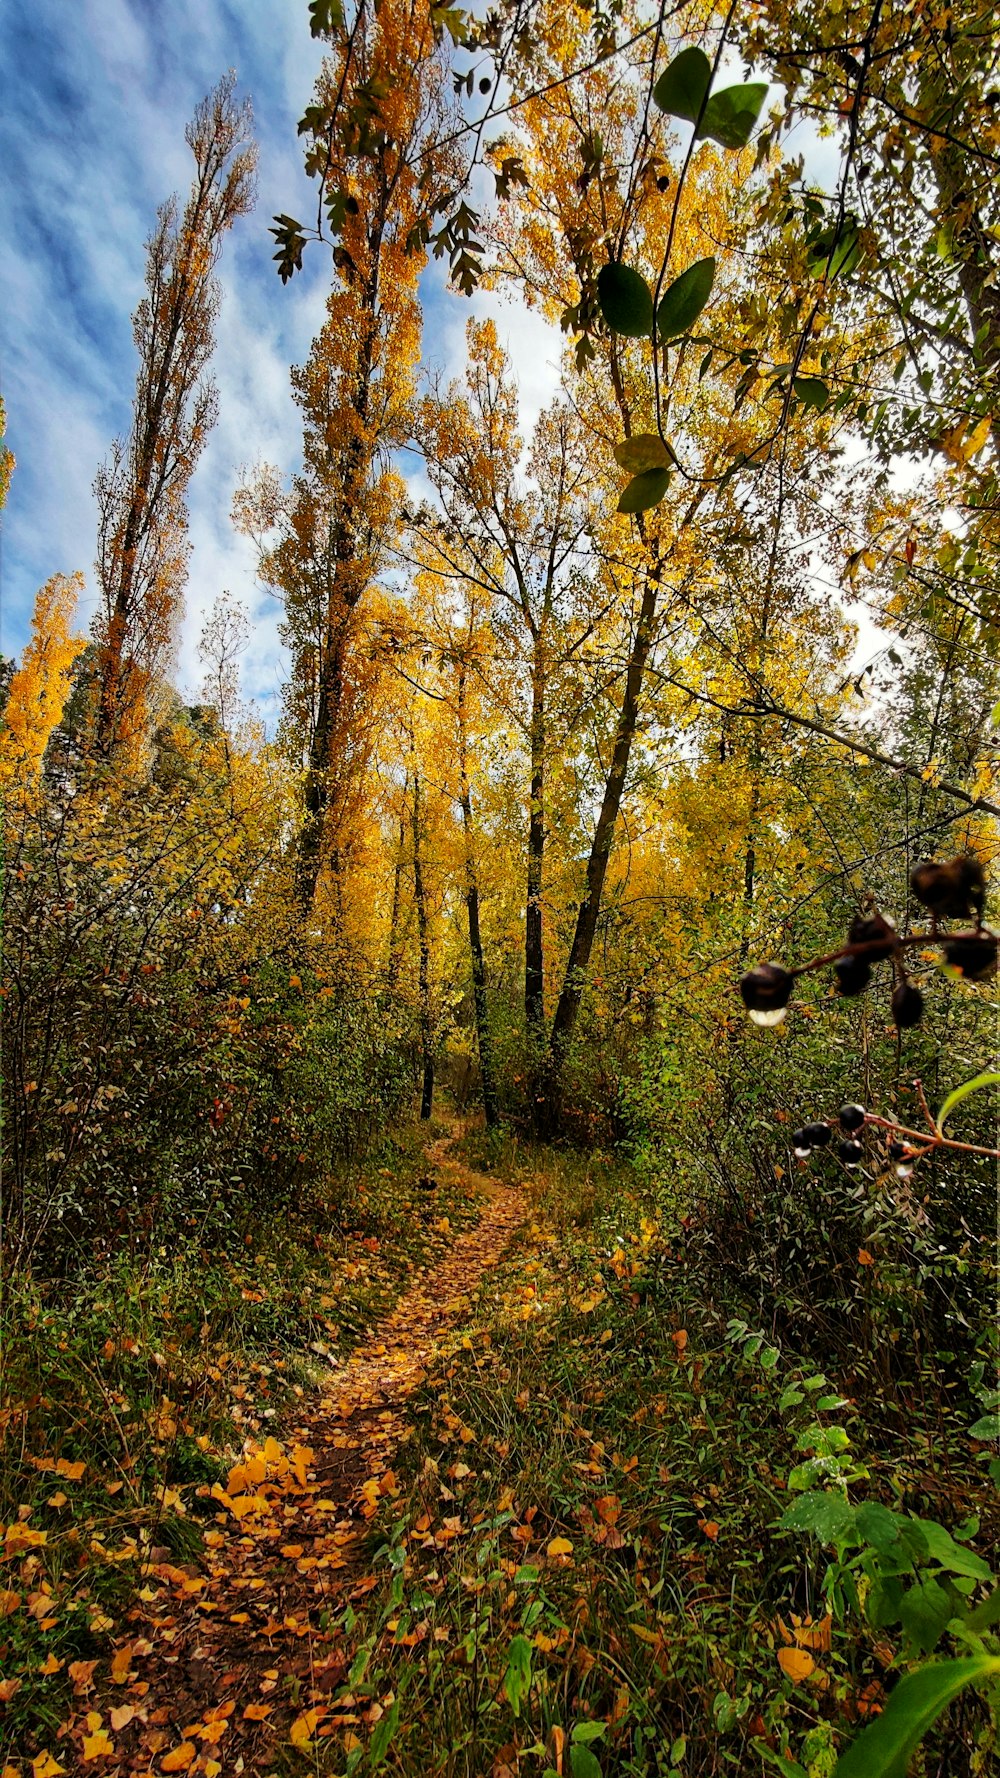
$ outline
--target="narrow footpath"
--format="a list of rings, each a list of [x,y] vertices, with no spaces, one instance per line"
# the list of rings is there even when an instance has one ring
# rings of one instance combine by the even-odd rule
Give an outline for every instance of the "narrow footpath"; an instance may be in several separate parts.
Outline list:
[[[92,1679],[101,1697],[89,1700],[91,1732],[106,1735],[115,1753],[101,1761],[101,1775],[183,1772],[213,1778],[255,1778],[283,1767],[282,1746],[320,1742],[348,1722],[368,1723],[341,1695],[348,1674],[334,1622],[349,1601],[361,1599],[377,1583],[366,1567],[371,1554],[370,1519],[396,1488],[393,1454],[408,1428],[408,1399],[423,1380],[436,1342],[461,1321],[482,1278],[498,1264],[529,1208],[524,1193],[470,1168],[449,1154],[462,1128],[458,1125],[427,1147],[428,1167],[483,1201],[481,1216],[436,1265],[418,1276],[374,1336],[305,1398],[301,1419],[281,1437],[252,1445],[213,1493],[218,1509],[209,1524],[203,1560],[188,1562],[158,1546],[127,1635]],[[74,1770],[72,1741],[59,1754],[66,1770]]]

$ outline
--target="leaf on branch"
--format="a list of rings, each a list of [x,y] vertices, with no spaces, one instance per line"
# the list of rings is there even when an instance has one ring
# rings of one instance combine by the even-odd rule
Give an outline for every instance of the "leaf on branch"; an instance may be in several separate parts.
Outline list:
[[[315,39],[325,35],[332,35],[343,29],[344,19],[342,0],[311,0],[308,8],[311,34]]]
[[[689,331],[704,309],[712,290],[716,268],[715,257],[706,257],[694,263],[672,282],[662,297],[656,309],[657,328],[661,340],[667,342]]]
[[[628,438],[614,447],[614,457],[619,466],[635,475],[656,469],[666,469],[676,460],[673,451],[657,433],[641,433]]]
[[[910,1758],[920,1741],[946,1707],[966,1686],[1000,1672],[1000,1658],[984,1654],[968,1658],[927,1663],[901,1679],[888,1698],[884,1711],[842,1755],[835,1769],[834,1778],[895,1778],[906,1772]]]
[[[605,264],[597,276],[598,299],[603,317],[610,331],[621,336],[639,338],[652,333],[653,317],[653,303],[652,294],[646,281],[639,273],[619,262]]]
[[[690,46],[678,55],[659,78],[653,90],[654,101],[665,114],[693,122],[697,121],[708,90],[711,78],[711,65],[708,58],[700,48]]]
[[[732,86],[712,95],[706,106],[696,133],[698,139],[711,139],[728,149],[739,150],[746,146],[756,123],[768,91],[768,82]]]
[[[668,470],[655,468],[634,476],[619,498],[617,509],[620,514],[636,514],[647,510],[657,505],[663,497],[669,484],[670,476]]]

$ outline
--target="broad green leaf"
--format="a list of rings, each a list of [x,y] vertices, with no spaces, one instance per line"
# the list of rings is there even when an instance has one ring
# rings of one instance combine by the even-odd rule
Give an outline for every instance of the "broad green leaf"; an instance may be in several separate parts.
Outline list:
[[[619,466],[637,475],[650,470],[668,468],[673,460],[673,454],[663,440],[656,433],[641,433],[623,441],[614,448],[614,457]]]
[[[970,1612],[966,1621],[967,1627],[977,1633],[991,1628],[1000,1622],[1000,1587],[996,1587],[985,1600]]]
[[[670,478],[669,472],[663,469],[652,469],[634,476],[619,498],[617,510],[623,514],[633,514],[645,511],[657,505],[667,490]]]
[[[856,1528],[860,1537],[878,1551],[884,1552],[900,1541],[900,1528],[895,1514],[877,1502],[867,1502],[856,1510]]]
[[[889,1696],[884,1711],[863,1732],[839,1759],[833,1778],[905,1778],[910,1755],[949,1703],[967,1686],[1000,1671],[1000,1657],[984,1656],[928,1663],[902,1679]]]
[[[970,1428],[970,1435],[974,1438],[985,1441],[994,1441],[1000,1439],[1000,1414],[995,1413],[984,1416]]]
[[[945,1528],[933,1521],[921,1518],[918,1522],[923,1534],[929,1556],[951,1573],[970,1577],[979,1580],[992,1580],[992,1572],[986,1561],[975,1552],[956,1542]]]
[[[342,0],[311,0],[308,8],[311,36],[318,37],[327,34],[333,34],[343,28],[344,20]]]
[[[936,1579],[928,1577],[907,1588],[900,1603],[900,1619],[904,1630],[915,1648],[921,1653],[928,1654],[935,1646],[954,1612],[949,1595]]]
[[[843,225],[825,231],[809,242],[808,251],[812,271],[815,276],[827,276],[831,281],[838,276],[853,271],[860,256],[860,240],[856,219],[848,217],[844,219]]]
[[[570,1767],[572,1778],[603,1778],[601,1765],[589,1747],[575,1741],[570,1748]]]
[[[603,1721],[587,1721],[577,1723],[572,1731],[571,1739],[574,1744],[588,1744],[603,1737],[607,1729],[607,1723]]]
[[[991,729],[995,730],[1000,727],[1000,701],[993,708],[991,712],[989,725]]]
[[[653,303],[652,294],[646,281],[639,273],[618,261],[604,265],[598,275],[597,284],[598,297],[603,317],[612,332],[627,337],[642,337],[652,333],[653,317]]]
[[[956,1088],[945,1099],[938,1115],[938,1127],[942,1129],[946,1119],[957,1105],[973,1093],[1000,1082],[1000,1073],[993,1071],[985,1071]]]
[[[502,1688],[513,1710],[515,1717],[519,1716],[521,1707],[530,1692],[531,1680],[532,1644],[525,1636],[517,1635],[512,1639],[508,1652],[507,1665],[502,1684]]]
[[[835,1543],[852,1531],[855,1523],[855,1511],[838,1491],[814,1491],[805,1494],[784,1511],[779,1523],[781,1529],[810,1531],[824,1542]]]
[[[758,118],[768,91],[768,83],[762,82],[735,86],[721,90],[710,97],[695,135],[700,139],[710,138],[726,148],[737,150],[746,146]]]
[[[716,264],[715,257],[707,257],[696,262],[671,283],[658,304],[656,312],[657,328],[661,340],[666,342],[689,331],[704,309],[713,286]]]
[[[702,49],[692,46],[680,52],[659,78],[653,90],[653,98],[659,109],[668,115],[695,122],[699,116],[711,79],[711,64]]]
[[[794,379],[793,387],[796,397],[807,407],[813,407],[822,412],[829,400],[829,388],[822,379],[812,376]]]

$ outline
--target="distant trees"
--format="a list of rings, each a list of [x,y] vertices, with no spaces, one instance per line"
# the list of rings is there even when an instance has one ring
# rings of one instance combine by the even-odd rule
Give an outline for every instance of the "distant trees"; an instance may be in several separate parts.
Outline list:
[[[195,161],[195,177],[183,213],[174,197],[162,205],[147,247],[145,295],[132,321],[139,362],[130,433],[115,442],[94,483],[99,519],[97,572],[101,604],[96,627],[98,650],[93,746],[104,760],[142,744],[152,682],[166,667],[189,557],[185,493],[217,413],[216,389],[206,374],[212,355],[221,292],[214,274],[225,234],[254,202],[256,155],[249,102],[236,103],[234,75],[227,75],[198,107],[185,135]]]

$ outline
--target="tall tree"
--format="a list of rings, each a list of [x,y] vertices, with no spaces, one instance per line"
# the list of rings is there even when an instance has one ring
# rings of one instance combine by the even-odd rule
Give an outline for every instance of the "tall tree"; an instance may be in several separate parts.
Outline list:
[[[335,29],[314,102],[330,120],[322,147],[309,149],[312,170],[320,154],[324,197],[336,219],[334,280],[324,324],[305,366],[293,373],[293,388],[304,417],[303,467],[287,497],[276,496],[273,481],[247,490],[236,519],[261,540],[261,573],[285,600],[284,634],[293,658],[286,705],[292,745],[305,766],[304,817],[298,842],[296,885],[300,907],[310,910],[324,866],[336,880],[343,874],[342,811],[367,755],[355,742],[355,726],[367,703],[362,600],[382,570],[397,524],[404,488],[389,459],[410,435],[414,370],[420,347],[419,277],[426,261],[426,239],[418,226],[435,191],[447,186],[452,163],[449,153],[435,148],[448,110],[446,75],[427,0],[361,0]]]
[[[221,294],[215,274],[225,235],[239,217],[248,213],[254,201],[256,157],[249,102],[235,102],[235,75],[228,74],[198,107],[185,135],[195,161],[195,177],[183,213],[173,197],[162,206],[146,250],[146,294],[133,317],[133,333],[140,360],[130,433],[116,441],[94,484],[99,516],[97,571],[101,603],[96,628],[98,646],[95,735],[96,753],[106,758],[142,740],[150,685],[166,664],[186,575],[188,554],[186,492],[217,412],[217,393],[208,373]]]

